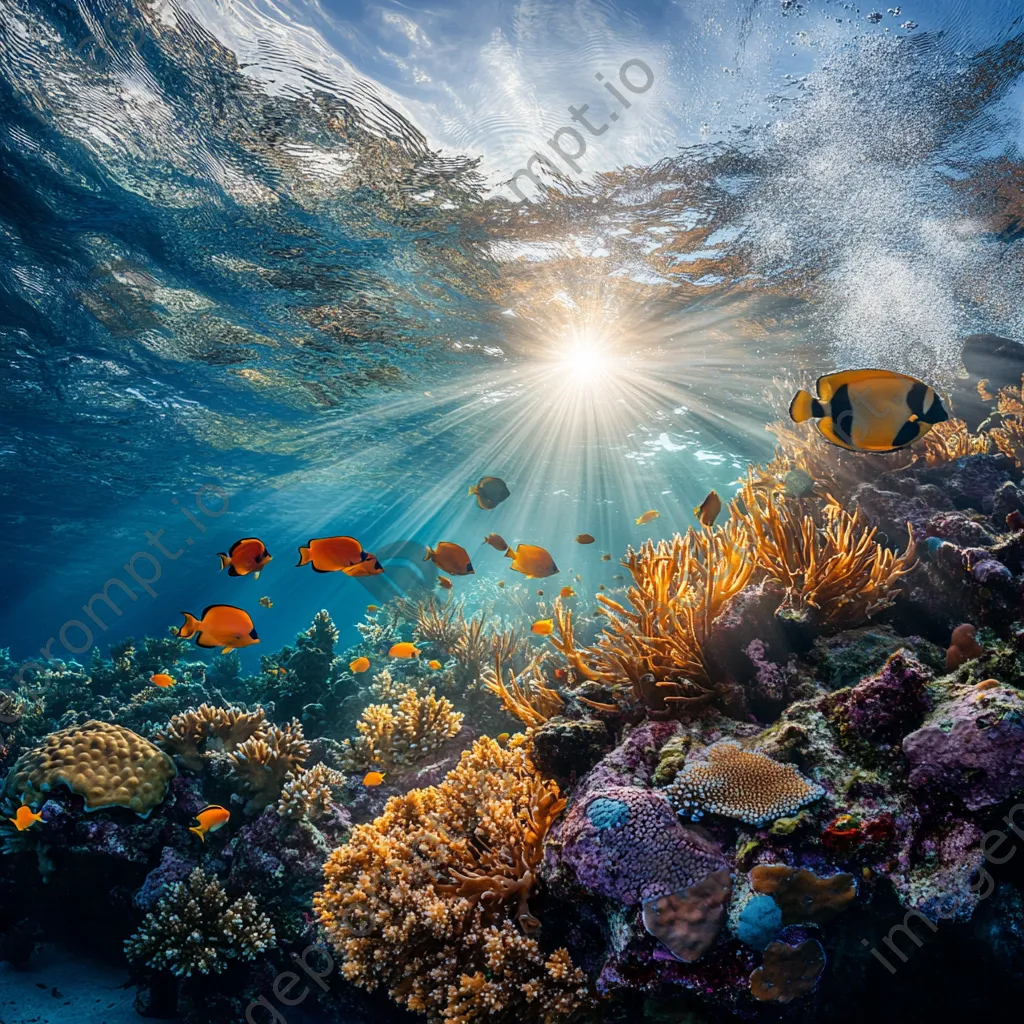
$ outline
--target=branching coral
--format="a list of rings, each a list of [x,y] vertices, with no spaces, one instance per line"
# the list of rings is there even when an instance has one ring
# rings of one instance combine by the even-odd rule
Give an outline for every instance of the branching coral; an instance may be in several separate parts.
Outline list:
[[[997,396],[997,411],[1001,418],[999,425],[988,432],[1001,452],[1014,460],[1018,466],[1024,467],[1024,378],[1020,389],[1004,387]]]
[[[564,701],[558,691],[547,686],[545,678],[540,671],[538,660],[534,660],[518,678],[512,669],[508,670],[509,686],[503,682],[503,666],[500,652],[496,651],[493,669],[487,671],[483,680],[484,687],[499,697],[504,710],[520,719],[526,726],[540,726],[563,709]]]
[[[417,643],[431,645],[445,655],[452,653],[457,643],[465,633],[466,623],[461,602],[448,601],[440,604],[433,595],[414,605],[411,617],[414,623],[413,636]]]
[[[348,843],[333,852],[325,867],[325,888],[313,900],[319,920],[343,960],[342,973],[348,980],[371,991],[384,984],[395,1002],[447,1024],[500,1019],[539,1023],[565,1018],[589,998],[584,976],[563,948],[547,954],[534,937],[524,934],[516,918],[532,929],[537,923],[525,908],[540,860],[545,833],[563,804],[555,785],[538,777],[527,757],[523,736],[503,746],[486,737],[478,740],[441,784],[390,799],[379,819],[356,827]]]
[[[277,806],[278,813],[282,816],[294,820],[306,819],[312,821],[322,818],[328,811],[332,802],[332,788],[342,786],[345,782],[344,774],[322,763],[318,763],[287,781],[284,785]]]
[[[747,525],[753,540],[753,560],[759,568],[786,588],[788,607],[819,625],[857,626],[893,602],[898,580],[913,569],[915,549],[912,534],[907,549],[900,555],[876,542],[877,529],[868,525],[860,511],[853,515],[831,500],[825,507],[825,525],[820,527],[813,516],[805,513],[796,504],[756,489],[749,474],[733,508]]]
[[[206,760],[215,754],[232,750],[265,729],[265,714],[261,709],[251,713],[236,707],[219,708],[204,704],[197,709],[190,709],[171,718],[166,728],[157,733],[156,740],[178,758],[185,767],[193,771],[201,771]]]
[[[486,616],[482,612],[465,622],[462,634],[454,644],[451,653],[462,665],[474,671],[479,671],[489,658],[491,651],[491,644],[490,637],[485,633],[486,621]]]
[[[279,798],[286,782],[301,771],[310,751],[309,743],[305,741],[300,723],[295,719],[283,728],[272,725],[247,739],[228,754],[233,774],[250,798],[246,806],[247,813],[261,811]]]
[[[577,648],[573,637],[572,614],[557,600],[554,615],[558,629],[551,642],[563,654],[576,677],[630,688],[632,699],[655,713],[671,713],[672,706],[702,704],[715,698],[701,649],[712,625],[725,606],[750,580],[755,566],[750,556],[750,534],[744,522],[731,520],[722,527],[674,535],[671,541],[647,542],[638,550],[630,548],[623,563],[631,572],[634,584],[626,591],[630,609],[601,593],[597,598],[607,611],[608,622],[596,646]]]
[[[247,893],[232,903],[216,878],[208,876],[197,867],[185,881],[170,884],[153,912],[147,915],[140,929],[125,942],[125,952],[130,960],[141,962],[156,970],[167,970],[178,976],[219,973],[226,969],[230,960],[253,960],[275,942],[275,930],[268,917],[259,911],[254,897]]]
[[[445,697],[438,698],[433,688],[421,696],[414,687],[406,687],[394,705],[386,703],[368,705],[356,726],[359,736],[344,744],[345,764],[353,768],[387,768],[415,762],[430,754],[461,730],[463,717]]]
[[[972,434],[964,420],[952,418],[944,422],[933,425],[920,444],[924,459],[928,466],[936,466],[965,456],[988,453],[991,447],[991,439],[989,434]]]

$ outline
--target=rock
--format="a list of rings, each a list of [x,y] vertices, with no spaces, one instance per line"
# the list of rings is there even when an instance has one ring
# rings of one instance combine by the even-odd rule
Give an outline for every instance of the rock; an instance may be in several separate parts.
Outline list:
[[[542,774],[563,782],[585,775],[614,745],[613,738],[604,722],[592,719],[570,720],[560,716],[553,718],[534,731],[532,760]]]

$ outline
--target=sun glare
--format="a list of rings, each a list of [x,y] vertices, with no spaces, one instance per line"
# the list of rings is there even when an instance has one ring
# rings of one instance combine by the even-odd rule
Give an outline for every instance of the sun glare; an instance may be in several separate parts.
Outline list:
[[[564,341],[557,352],[554,362],[556,371],[560,376],[564,385],[581,389],[592,389],[611,377],[616,360],[610,345],[589,334],[571,336]]]

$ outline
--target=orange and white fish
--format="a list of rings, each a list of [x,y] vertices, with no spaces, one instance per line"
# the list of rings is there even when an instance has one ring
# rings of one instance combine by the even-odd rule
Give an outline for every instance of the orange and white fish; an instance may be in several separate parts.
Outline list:
[[[187,612],[181,612],[185,620],[182,626],[178,628],[178,636],[186,639],[195,636],[197,646],[204,648],[222,648],[222,653],[259,643],[259,639],[250,616],[245,611],[234,606],[218,604],[205,607],[199,619]]]
[[[228,569],[228,576],[243,576],[252,573],[254,579],[258,579],[261,571],[272,558],[264,543],[259,538],[244,538],[235,542],[229,549],[227,553],[217,553],[221,563],[221,570]]]
[[[15,817],[9,819],[19,832],[27,830],[37,823],[44,822],[41,813],[34,813],[29,806],[24,804],[18,808]]]
[[[168,688],[176,685],[176,679],[165,673],[156,673],[149,678],[151,682],[158,687],[163,688]]]
[[[216,831],[225,825],[230,820],[230,812],[221,805],[208,805],[195,816],[199,826],[190,827],[188,831],[198,835],[205,845],[205,834]]]

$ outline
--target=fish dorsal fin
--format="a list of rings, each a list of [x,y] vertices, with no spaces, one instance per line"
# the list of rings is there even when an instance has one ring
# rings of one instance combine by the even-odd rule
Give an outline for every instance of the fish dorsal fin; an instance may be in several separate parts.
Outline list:
[[[225,604],[214,604],[204,608],[199,618],[201,622],[211,610],[217,608],[222,608],[229,609],[241,612],[243,614],[247,614],[244,610],[236,606]]]
[[[865,368],[841,371],[819,377],[816,384],[819,399],[823,402],[828,402],[839,388],[845,384],[856,384],[875,377],[880,377],[900,379],[912,383],[918,383],[916,378],[894,371],[875,368]]]

